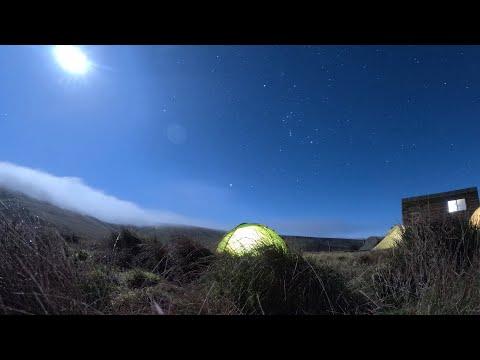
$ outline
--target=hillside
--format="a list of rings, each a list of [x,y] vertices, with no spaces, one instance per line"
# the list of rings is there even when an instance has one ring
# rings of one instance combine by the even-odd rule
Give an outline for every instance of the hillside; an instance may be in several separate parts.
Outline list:
[[[83,215],[69,210],[63,209],[44,201],[40,201],[21,193],[3,189],[0,189],[0,217],[7,218],[22,222],[30,223],[39,221],[43,224],[54,226],[63,232],[73,232],[82,239],[90,239],[97,240],[102,238],[111,231],[119,228],[117,225],[109,224],[87,215]]]
[[[372,250],[382,239],[383,241],[383,237],[376,236],[372,236],[368,238],[367,238],[364,244],[359,250],[362,251],[367,251]]]
[[[17,221],[29,223],[38,222],[58,228],[61,232],[74,233],[84,242],[100,241],[112,231],[120,229],[121,225],[110,224],[99,220],[94,217],[63,209],[44,201],[40,201],[21,193],[0,188],[0,217],[7,218]],[[167,225],[156,227],[143,227],[127,226],[145,236],[155,236],[161,240],[168,241],[179,236],[184,236],[195,240],[213,250],[227,231],[184,225]],[[281,235],[287,242],[308,252],[323,251],[340,251],[357,250],[363,245],[363,241],[354,239],[326,238],[285,235]]]
[[[282,235],[282,237],[287,243],[294,244],[304,251],[310,252],[329,251],[354,251],[359,249],[363,244],[363,240],[357,239],[333,238],[310,237],[298,236]]]
[[[215,248],[227,231],[192,226],[172,225],[168,226],[132,228],[141,234],[150,237],[156,236],[159,240],[168,241],[179,236],[183,236],[194,239],[203,245],[211,249]]]

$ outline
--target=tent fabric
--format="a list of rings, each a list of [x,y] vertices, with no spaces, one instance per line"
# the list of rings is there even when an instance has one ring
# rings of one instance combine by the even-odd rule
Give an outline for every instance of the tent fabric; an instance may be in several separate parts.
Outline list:
[[[404,230],[404,226],[400,225],[395,225],[386,235],[384,239],[377,244],[372,250],[377,250],[388,249],[394,247],[398,242],[402,240],[402,235]]]
[[[225,235],[218,245],[217,250],[219,253],[226,252],[236,255],[243,255],[247,253],[254,253],[259,246],[264,246],[273,245],[284,250],[287,249],[286,243],[276,232],[262,224],[244,223],[239,225]]]
[[[472,215],[470,219],[470,222],[478,227],[480,227],[480,206]]]
[[[395,246],[397,242],[402,240],[402,234],[404,230],[404,226],[400,225],[395,225],[387,234],[384,239],[377,244],[372,250],[376,250],[385,249],[391,248]],[[470,219],[471,224],[475,225],[480,227],[480,206],[472,215]]]
[[[358,250],[361,251],[368,251],[373,249],[378,243],[382,241],[384,237],[374,236],[372,236],[366,239],[364,245]]]

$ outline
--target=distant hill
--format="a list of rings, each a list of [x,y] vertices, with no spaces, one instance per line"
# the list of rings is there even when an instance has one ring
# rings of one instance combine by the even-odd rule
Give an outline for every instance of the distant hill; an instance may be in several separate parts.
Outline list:
[[[151,227],[133,228],[139,233],[149,237],[156,236],[159,240],[168,241],[173,239],[178,236],[184,236],[196,240],[204,246],[210,248],[214,249],[226,233],[226,231],[193,226],[169,225],[170,226]]]
[[[332,238],[315,237],[293,236],[286,235],[282,235],[282,238],[289,244],[293,244],[301,249],[301,250],[310,252],[329,251],[355,251],[359,249],[363,246],[364,242],[360,239]]]
[[[156,236],[160,239],[169,240],[179,235],[183,235],[189,237],[198,241],[208,248],[215,249],[219,242],[228,231],[217,230],[198,227],[182,226],[170,226],[168,227],[160,227],[156,228],[148,227],[135,229],[140,233],[149,236]],[[355,239],[331,238],[309,237],[300,236],[280,235],[286,242],[304,251],[314,252],[319,251],[352,251],[357,250],[364,244],[363,240]]]
[[[28,223],[39,222],[46,225],[54,226],[62,232],[72,232],[85,240],[89,239],[98,240],[102,238],[114,230],[121,228],[117,225],[109,224],[87,215],[83,215],[76,212],[60,208],[47,202],[37,200],[22,193],[3,189],[0,189],[0,217],[11,219],[15,221]]]
[[[13,221],[29,223],[35,222],[56,227],[62,232],[76,234],[84,242],[99,241],[108,235],[113,231],[118,230],[124,226],[104,222],[94,217],[61,208],[44,201],[37,200],[22,193],[0,188],[0,218],[7,218]],[[168,241],[182,235],[194,239],[209,248],[214,249],[227,231],[184,225],[167,225],[155,227],[143,227],[129,226],[127,227],[146,236],[155,236],[161,240]],[[358,250],[363,244],[363,240],[351,239],[310,237],[282,235],[286,242],[304,251],[339,251]]]
[[[376,236],[372,236],[368,238],[367,238],[364,245],[358,250],[363,251],[367,251],[372,250],[382,239],[383,241],[383,237]]]

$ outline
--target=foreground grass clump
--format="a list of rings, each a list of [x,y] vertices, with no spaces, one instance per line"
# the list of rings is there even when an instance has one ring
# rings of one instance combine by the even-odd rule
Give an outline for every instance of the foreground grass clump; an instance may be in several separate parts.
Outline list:
[[[111,306],[111,302],[119,288],[118,274],[115,270],[107,266],[100,264],[87,264],[86,266],[77,268],[78,274],[80,278],[81,290],[84,298],[89,307],[100,313],[108,313],[112,312]]]
[[[415,223],[406,227],[401,240],[395,248],[389,250],[383,262],[378,267],[371,276],[372,294],[375,302],[381,312],[386,313],[398,312],[410,314],[466,314],[479,313],[480,307],[480,229],[470,224],[467,218],[461,217],[451,217],[443,219],[434,219],[424,216]]]
[[[132,231],[127,229],[123,229],[119,232],[112,233],[106,244],[106,257],[111,265],[116,266],[124,270],[138,268],[157,274],[171,281],[178,283],[185,283],[197,279],[209,263],[213,254],[210,250],[206,248],[189,238],[180,235],[169,241],[163,241],[156,238],[149,238],[143,237]]]
[[[357,287],[356,282],[362,280],[366,273],[372,270],[377,265],[383,262],[386,252],[384,251],[373,251],[351,252],[336,251],[336,252],[303,253],[305,258],[313,263],[326,267],[332,268],[344,276],[352,287]]]
[[[68,252],[65,240],[57,231],[49,228],[31,225],[18,226],[4,219],[0,223],[0,313],[9,314],[84,314],[88,312],[81,289],[80,277]]]
[[[242,314],[348,314],[357,313],[361,306],[361,300],[352,290],[347,287],[345,278],[333,269],[323,266],[315,265],[304,259],[300,254],[270,246],[259,249],[259,255],[234,256],[225,254],[218,257],[208,270],[203,279],[212,285],[209,290],[209,296],[228,299],[235,304],[238,312]]]
[[[156,274],[139,269],[135,269],[126,273],[126,281],[129,287],[136,288],[140,288],[152,286],[156,284],[162,279]]]

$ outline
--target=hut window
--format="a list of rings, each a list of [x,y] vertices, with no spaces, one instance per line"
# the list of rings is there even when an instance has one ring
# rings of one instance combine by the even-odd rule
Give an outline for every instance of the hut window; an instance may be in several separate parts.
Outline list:
[[[459,211],[463,211],[466,210],[466,204],[465,199],[457,199],[459,200],[454,200],[448,201],[448,208],[450,213]]]

